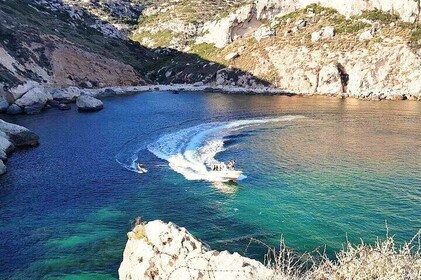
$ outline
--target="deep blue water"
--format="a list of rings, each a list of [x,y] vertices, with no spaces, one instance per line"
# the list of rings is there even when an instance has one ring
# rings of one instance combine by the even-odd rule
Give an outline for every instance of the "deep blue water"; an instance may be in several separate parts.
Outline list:
[[[234,95],[195,93],[142,93],[131,96],[104,99],[104,111],[88,114],[51,110],[41,115],[8,117],[3,119],[25,126],[41,136],[41,144],[38,148],[21,150],[8,159],[8,174],[0,178],[0,278],[25,279],[115,279],[132,219],[140,215],[146,220],[160,219],[174,222],[184,227],[214,248],[243,252],[252,237],[276,247],[280,236],[284,237],[287,245],[302,252],[326,245],[330,253],[341,248],[346,239],[357,241],[362,238],[369,243],[386,234],[385,220],[399,241],[408,240],[421,228],[421,102],[368,102],[349,99]],[[247,177],[236,184],[217,184],[205,181],[189,180],[169,167],[167,161],[157,157],[147,149],[160,138],[193,128],[198,133],[206,132],[205,128],[245,121],[281,118],[287,116],[303,116],[293,120],[240,126],[223,135],[224,150],[215,157],[220,160],[235,158]],[[129,162],[134,155],[145,163],[149,172],[145,174],[132,173],[116,161]],[[266,249],[254,244],[245,254],[260,259]],[[189,148],[198,146],[189,137],[181,139]]]

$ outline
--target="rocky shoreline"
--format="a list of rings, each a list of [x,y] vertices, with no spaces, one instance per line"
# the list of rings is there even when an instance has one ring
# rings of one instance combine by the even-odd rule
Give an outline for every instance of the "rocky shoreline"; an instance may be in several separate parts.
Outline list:
[[[0,95],[0,114],[3,113],[11,115],[24,114],[36,114],[41,113],[44,109],[53,107],[62,110],[70,110],[69,103],[76,103],[79,110],[83,112],[92,111],[98,111],[103,109],[103,104],[98,98],[109,96],[116,96],[132,94],[151,91],[161,91],[178,93],[183,91],[188,92],[209,92],[245,94],[254,95],[258,94],[263,95],[313,96],[315,95],[326,96],[331,96],[339,98],[345,98],[350,97],[365,100],[421,100],[421,98],[408,98],[405,94],[394,91],[369,91],[358,94],[351,95],[343,93],[339,94],[334,91],[325,94],[317,93],[303,93],[256,85],[252,87],[244,87],[233,85],[210,85],[202,83],[188,84],[155,85],[135,86],[120,86],[95,89],[81,89],[76,87],[58,88],[54,88],[44,87],[32,82],[27,83],[6,91],[5,89]],[[325,71],[329,77],[325,79],[329,81],[330,87],[335,87],[332,81],[333,77],[330,68]],[[335,80],[340,80],[340,75],[338,74]]]

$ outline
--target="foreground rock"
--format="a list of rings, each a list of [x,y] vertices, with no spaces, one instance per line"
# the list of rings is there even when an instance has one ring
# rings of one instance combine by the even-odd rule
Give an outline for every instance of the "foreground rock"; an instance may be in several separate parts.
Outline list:
[[[9,140],[8,136],[2,131],[0,131],[0,160],[5,160],[7,159],[7,155],[10,153],[14,150],[14,146],[13,145]]]
[[[76,103],[77,106],[80,111],[89,112],[98,111],[103,109],[103,102],[93,97],[86,95],[81,95],[81,96],[77,98]]]
[[[213,279],[217,280],[236,279],[269,279],[274,276],[273,271],[267,268],[260,262],[241,256],[237,253],[232,254],[226,251],[220,252],[209,249],[202,243],[193,237],[185,228],[181,228],[172,223],[165,223],[161,221],[153,221],[146,224],[136,226],[128,235],[129,240],[124,251],[123,261],[119,269],[119,279],[188,279],[192,280],[197,279]]]
[[[6,173],[6,166],[4,164],[2,160],[0,160],[0,176]]]
[[[15,147],[33,147],[39,145],[39,138],[36,134],[21,126],[9,123],[6,122],[0,119],[0,175],[2,175],[6,172],[6,168],[4,164],[9,154],[14,151]]]
[[[24,127],[6,122],[0,119],[0,131],[4,132],[6,136],[7,136],[14,146],[19,147],[33,147],[38,145],[39,143],[39,136]]]

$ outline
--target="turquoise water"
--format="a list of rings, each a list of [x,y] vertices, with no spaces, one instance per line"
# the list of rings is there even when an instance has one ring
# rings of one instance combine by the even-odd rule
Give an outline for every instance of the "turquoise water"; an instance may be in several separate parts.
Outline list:
[[[313,98],[185,93],[175,95],[168,93],[144,93],[125,97],[104,99],[105,110],[91,115],[51,110],[42,115],[10,117],[4,119],[26,126],[41,136],[41,145],[34,149],[26,149],[14,154],[8,162],[8,173],[0,179],[0,279],[115,279],[132,219],[140,214],[145,220],[160,219],[180,224],[214,248],[245,252],[251,236],[275,247],[280,237],[284,237],[288,246],[302,252],[326,245],[329,254],[341,248],[346,239],[357,242],[362,238],[368,243],[385,234],[385,222],[399,241],[410,239],[421,227],[421,102],[370,102],[312,97]],[[222,160],[236,159],[246,178],[235,184],[222,184],[191,178],[202,172],[195,168],[203,163],[203,158]],[[148,174],[138,174],[129,170],[137,158],[147,166]],[[266,248],[255,245],[247,249],[246,255],[260,259]],[[185,169],[186,161],[197,163]]]

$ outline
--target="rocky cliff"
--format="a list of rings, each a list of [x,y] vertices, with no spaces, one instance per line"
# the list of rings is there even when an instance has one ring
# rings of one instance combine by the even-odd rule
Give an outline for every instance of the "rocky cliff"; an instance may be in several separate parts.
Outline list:
[[[181,228],[172,223],[165,223],[161,221],[155,221],[136,226],[128,235],[128,240],[124,252],[123,261],[119,269],[119,278],[123,280],[133,279],[192,279],[218,279],[222,280],[227,279],[269,279],[274,275],[272,270],[268,269],[260,262],[241,256],[237,253],[232,254],[226,251],[220,252],[210,249],[201,242],[192,236],[185,228]]]

